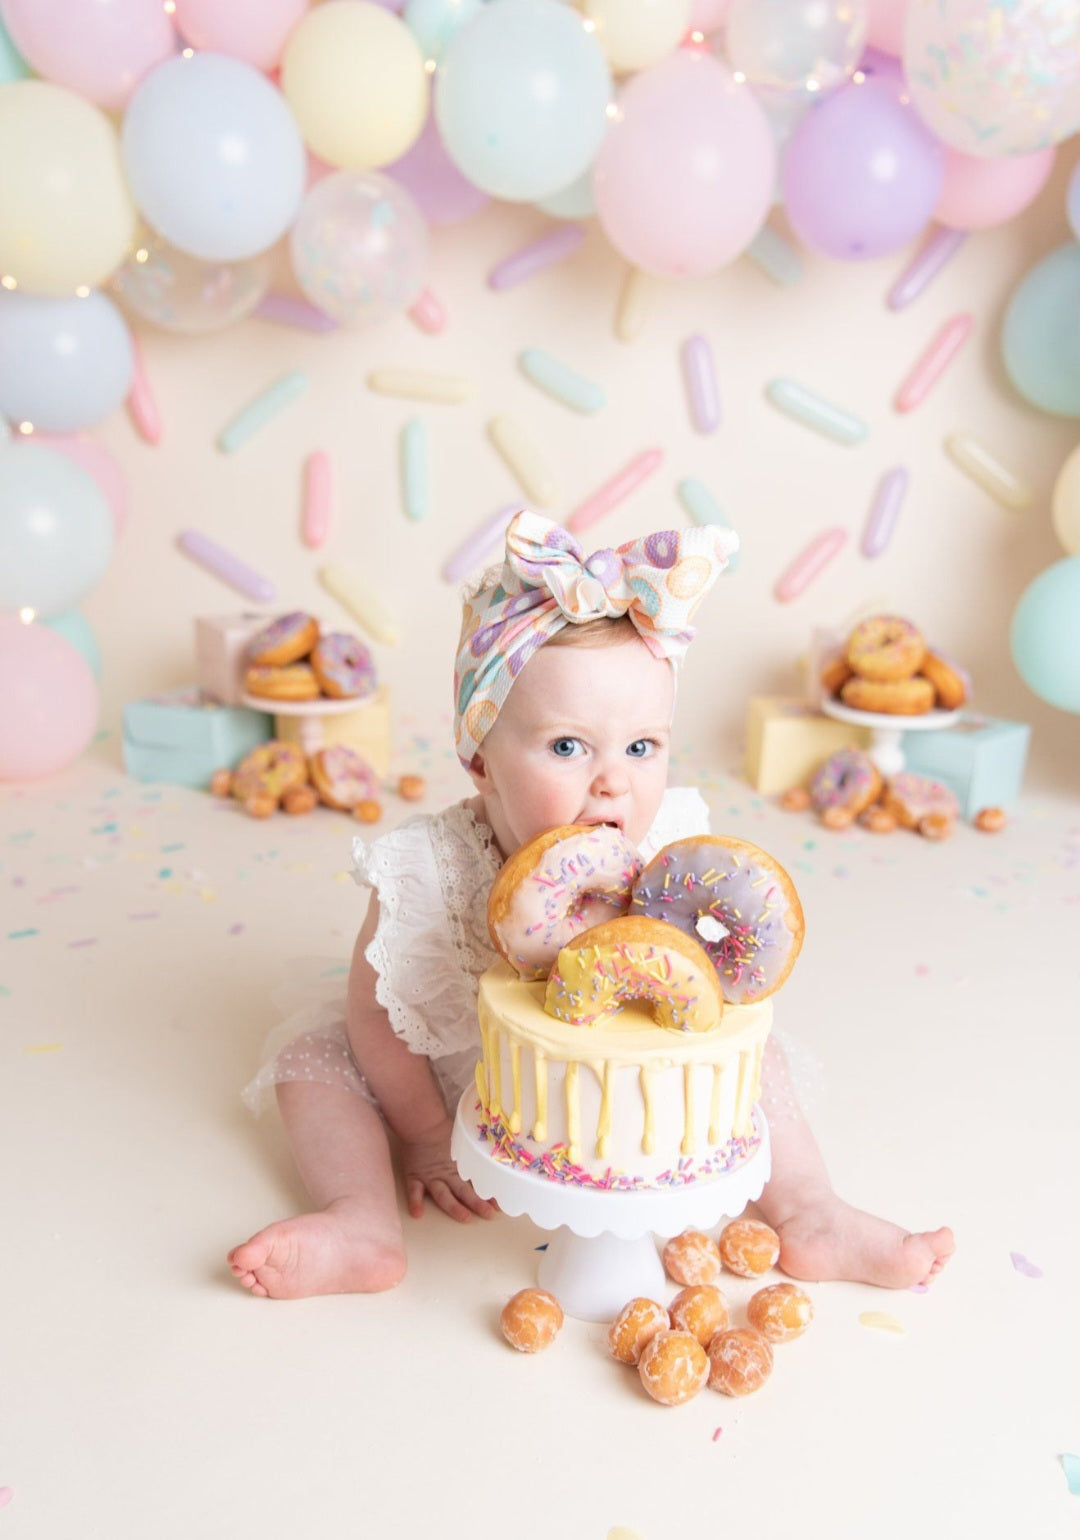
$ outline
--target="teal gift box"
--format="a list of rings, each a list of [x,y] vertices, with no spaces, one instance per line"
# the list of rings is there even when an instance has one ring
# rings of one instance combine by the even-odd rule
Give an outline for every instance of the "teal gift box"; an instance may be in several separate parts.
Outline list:
[[[137,780],[206,788],[215,770],[234,767],[250,751],[273,736],[273,719],[270,714],[242,707],[224,706],[192,685],[126,705],[123,714],[123,758],[126,771]]]
[[[1011,808],[1019,797],[1030,737],[1028,724],[989,718],[968,712],[953,727],[905,734],[903,739],[904,769],[945,782],[958,796],[963,817],[972,818],[982,809],[989,807]]]

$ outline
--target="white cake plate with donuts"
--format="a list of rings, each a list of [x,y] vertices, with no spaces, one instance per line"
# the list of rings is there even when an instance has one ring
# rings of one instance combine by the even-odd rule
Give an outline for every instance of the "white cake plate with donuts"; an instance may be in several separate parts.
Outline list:
[[[476,1093],[470,1087],[459,1100],[450,1149],[460,1173],[482,1198],[493,1199],[512,1218],[525,1214],[541,1229],[555,1231],[539,1262],[538,1283],[557,1298],[565,1313],[585,1321],[612,1321],[629,1299],[641,1295],[659,1299],[667,1284],[654,1236],[669,1238],[688,1228],[707,1229],[727,1217],[736,1217],[762,1193],[772,1168],[768,1124],[759,1106],[754,1109],[755,1125],[760,1141],[752,1154],[734,1170],[681,1186],[629,1191],[584,1187],[553,1181],[496,1159],[480,1131]]]
[[[871,743],[867,753],[883,776],[890,776],[900,773],[904,768],[905,761],[902,746],[902,738],[905,733],[947,728],[952,726],[962,717],[963,711],[936,709],[917,715],[904,715],[862,711],[830,698],[823,698],[820,710],[832,719],[870,729]]]
[[[376,692],[362,696],[337,699],[326,697],[311,700],[293,701],[253,695],[244,691],[241,695],[241,705],[278,717],[298,718],[299,745],[305,754],[313,754],[324,746],[322,723],[323,718],[350,713],[376,700]]]

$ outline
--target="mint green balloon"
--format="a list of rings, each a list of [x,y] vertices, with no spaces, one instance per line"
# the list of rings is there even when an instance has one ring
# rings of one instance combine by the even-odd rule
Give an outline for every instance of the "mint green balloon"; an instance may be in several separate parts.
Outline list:
[[[89,623],[79,611],[67,611],[47,619],[43,623],[70,643],[82,656],[90,668],[96,680],[101,681],[101,654],[97,639]]]
[[[1013,294],[1006,311],[1002,332],[1002,345],[1005,367],[1015,387],[1027,401],[1044,411],[1068,417],[1080,417],[1080,242],[1071,242],[1056,249],[1029,271]]]
[[[0,84],[29,78],[31,74],[30,68],[14,46],[1,18],[0,19]]]
[[[1011,630],[1011,650],[1017,668],[1027,686],[1044,701],[1062,710],[1080,713],[1080,554],[1057,562],[1039,574],[1023,593],[1014,613]]]
[[[108,503],[94,478],[83,468],[56,451],[31,442],[0,454],[0,611],[34,610],[39,617],[49,617],[70,610],[106,573],[114,544],[114,522]]]

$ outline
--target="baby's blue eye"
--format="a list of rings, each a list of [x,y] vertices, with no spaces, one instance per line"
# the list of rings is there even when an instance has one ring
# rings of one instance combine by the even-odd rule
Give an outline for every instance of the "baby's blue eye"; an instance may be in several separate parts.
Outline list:
[[[570,737],[564,737],[554,741],[551,747],[553,752],[556,756],[565,758],[574,757],[576,750],[580,747],[578,739]]]
[[[640,739],[631,743],[627,748],[626,752],[630,757],[641,758],[647,757],[650,753],[653,747],[652,740]]]

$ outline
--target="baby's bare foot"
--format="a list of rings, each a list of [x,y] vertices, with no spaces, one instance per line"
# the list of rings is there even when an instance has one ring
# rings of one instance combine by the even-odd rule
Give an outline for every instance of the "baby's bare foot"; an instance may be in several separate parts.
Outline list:
[[[832,1196],[816,1205],[800,1209],[775,1227],[782,1243],[778,1266],[792,1277],[810,1281],[845,1280],[896,1288],[929,1283],[943,1267],[955,1249],[952,1231],[946,1227],[930,1232],[910,1233],[890,1222],[865,1213]]]
[[[228,1262],[233,1275],[256,1295],[281,1299],[307,1297],[320,1294],[382,1291],[397,1285],[406,1273],[406,1257],[400,1236],[373,1236],[367,1211],[344,1199],[322,1211],[309,1213],[269,1225],[229,1253]]]

